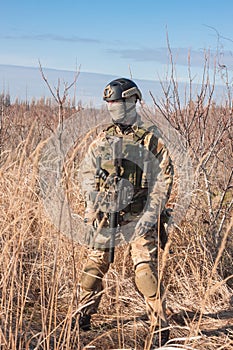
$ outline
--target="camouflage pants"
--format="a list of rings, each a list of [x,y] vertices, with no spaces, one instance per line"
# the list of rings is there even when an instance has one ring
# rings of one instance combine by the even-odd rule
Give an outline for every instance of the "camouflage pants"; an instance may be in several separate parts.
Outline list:
[[[159,286],[157,275],[157,262],[158,240],[158,232],[155,230],[151,230],[144,235],[136,239],[130,243],[130,250],[135,272],[135,283],[145,300],[148,316],[154,325],[159,319],[166,325],[165,302],[163,299],[163,289],[161,285]],[[80,302],[83,307],[82,312],[90,315],[97,312],[98,307],[103,291],[103,285],[102,280],[109,268],[109,263],[108,261],[109,255],[108,251],[104,251],[92,249],[89,253],[86,263],[84,267],[80,283]]]

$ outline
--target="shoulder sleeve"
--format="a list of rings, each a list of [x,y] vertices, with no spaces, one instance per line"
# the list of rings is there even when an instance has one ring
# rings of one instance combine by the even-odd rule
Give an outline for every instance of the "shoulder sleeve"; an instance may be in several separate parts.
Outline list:
[[[161,212],[165,207],[170,195],[172,187],[173,179],[173,174],[174,174],[172,161],[169,154],[169,151],[166,147],[161,137],[157,137],[152,133],[148,133],[145,138],[144,145],[149,152],[150,159],[152,164],[152,177],[151,182],[149,188],[148,200],[143,214],[137,224],[136,229],[140,229],[144,224],[148,227],[152,227],[156,223]]]
[[[101,145],[104,144],[105,140],[105,133],[101,131],[101,134],[91,143],[85,156],[80,165],[79,170],[79,177],[81,190],[84,196],[86,204],[89,208],[93,206],[93,204],[90,198],[90,194],[94,191],[95,187],[96,162],[97,157],[101,155]]]

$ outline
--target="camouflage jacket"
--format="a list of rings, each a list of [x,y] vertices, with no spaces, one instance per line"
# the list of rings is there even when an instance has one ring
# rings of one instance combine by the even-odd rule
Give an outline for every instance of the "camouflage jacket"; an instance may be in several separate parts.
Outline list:
[[[103,130],[91,144],[80,168],[82,190],[85,196],[86,206],[88,210],[94,210],[94,206],[96,195],[96,185],[95,181],[96,177],[97,161],[97,157],[101,157],[101,168],[107,173],[109,178],[114,172],[114,168],[112,158],[112,143],[115,137],[122,137],[122,151],[121,178],[131,185],[125,190],[133,192],[130,196],[130,203],[121,208],[122,222],[136,219],[135,229],[138,234],[143,234],[145,229],[152,228],[157,221],[161,212],[165,207],[170,195],[173,181],[173,167],[169,152],[155,126],[149,129],[142,125],[134,125],[123,132],[119,126],[113,124]],[[109,190],[109,185],[101,179],[100,191],[105,192]]]

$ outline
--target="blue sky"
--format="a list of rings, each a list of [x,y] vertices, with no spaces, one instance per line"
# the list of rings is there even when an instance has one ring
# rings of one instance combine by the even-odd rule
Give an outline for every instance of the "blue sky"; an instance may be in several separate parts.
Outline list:
[[[209,50],[214,57],[217,49],[222,64],[226,64],[232,70],[233,30],[233,2],[224,0],[218,2],[213,0],[177,1],[173,0],[167,1],[148,0],[140,1],[120,0],[114,1],[88,0],[84,1],[60,0],[53,1],[37,0],[1,0],[0,40],[0,64],[10,64],[22,66],[38,66],[39,59],[43,67],[74,71],[77,65],[83,71],[125,76],[132,74],[132,78],[152,80],[165,77],[167,71],[168,55],[166,36],[167,33],[180,80],[184,80],[187,75],[187,64],[188,50],[191,54],[191,65],[193,74],[199,74],[204,62],[204,51]]]

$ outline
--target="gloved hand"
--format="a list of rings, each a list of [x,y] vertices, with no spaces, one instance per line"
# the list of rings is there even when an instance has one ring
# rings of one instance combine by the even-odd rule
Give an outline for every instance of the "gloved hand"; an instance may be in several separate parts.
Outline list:
[[[87,207],[85,211],[84,219],[84,223],[85,223],[92,226],[95,230],[98,228],[99,224],[99,219],[97,214],[93,207]]]
[[[171,208],[168,208],[164,209],[161,213],[160,218],[160,222],[164,224],[168,224],[172,222],[172,215],[173,209]]]
[[[84,222],[90,224],[92,224],[95,219],[96,215],[96,213],[93,207],[87,207],[84,214]]]

